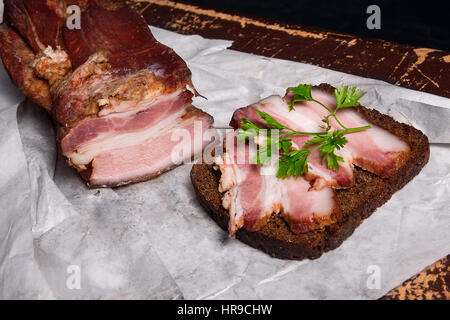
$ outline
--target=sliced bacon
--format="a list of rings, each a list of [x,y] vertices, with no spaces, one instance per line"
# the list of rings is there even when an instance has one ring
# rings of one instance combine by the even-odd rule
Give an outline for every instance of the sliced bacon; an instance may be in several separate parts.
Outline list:
[[[219,191],[223,193],[222,206],[230,212],[229,232],[233,236],[240,227],[253,231],[260,230],[272,214],[281,214],[289,225],[292,232],[297,234],[307,232],[336,222],[339,210],[334,189],[351,187],[354,183],[353,164],[385,178],[395,174],[409,155],[409,147],[406,143],[387,131],[368,122],[355,109],[343,109],[338,112],[339,119],[347,127],[355,127],[371,125],[371,129],[346,135],[348,142],[345,147],[336,153],[344,158],[345,162],[340,164],[339,170],[335,171],[327,168],[323,163],[318,151],[311,153],[308,159],[308,172],[303,176],[296,178],[278,179],[275,175],[275,167],[272,174],[263,174],[263,170],[268,168],[246,162],[238,162],[239,159],[251,159],[248,145],[235,147],[226,142],[226,151],[222,157],[217,158],[216,163],[221,172]],[[255,108],[269,114],[280,123],[298,131],[307,132],[323,132],[321,119],[328,114],[327,110],[315,102],[296,102],[294,111],[290,112],[288,106],[294,95],[288,89],[286,97],[272,96],[250,106],[236,110],[229,125],[236,129],[240,127],[242,118],[247,118],[259,127],[264,129],[264,120],[255,112]],[[334,96],[328,91],[315,87],[312,91],[313,97],[324,104],[332,111],[337,106]],[[307,140],[311,139],[310,135],[292,136],[293,147],[297,149],[302,148]],[[334,119],[329,122],[334,129],[342,129]],[[237,153],[230,156],[230,150]],[[246,155],[239,158],[239,154]]]
[[[335,200],[335,193],[332,188],[326,187],[319,190],[312,189],[310,183],[305,179],[301,177],[299,178],[290,178],[282,180],[278,179],[284,191],[282,195],[282,216],[288,223],[292,232],[297,234],[307,232],[331,224],[336,221],[335,216],[338,210]]]
[[[404,164],[409,154],[409,146],[403,141],[386,130],[368,122],[356,111],[350,108],[338,111],[339,118],[346,127],[356,127],[369,125],[373,127],[367,130],[346,135],[348,142],[344,148],[336,153],[344,158],[345,162],[341,163],[338,171],[330,170],[323,164],[318,151],[311,153],[309,160],[309,167],[307,178],[311,180],[319,180],[317,185],[325,185],[337,188],[347,188],[354,185],[353,164],[383,177],[392,176]],[[254,108],[268,113],[281,123],[298,131],[311,132],[319,132],[324,130],[319,126],[323,125],[322,118],[328,114],[327,110],[315,102],[299,102],[295,104],[295,109],[289,113],[288,105],[293,96],[289,93],[282,99],[278,96],[273,96],[265,99],[256,104],[237,110],[234,114],[230,124],[235,127],[239,126],[241,119],[245,117],[262,127],[263,121],[254,110]],[[312,92],[313,97],[324,104],[332,110],[337,106],[333,95],[316,88]],[[293,136],[293,143],[300,149],[311,136]],[[332,117],[330,123],[334,129],[342,129]]]
[[[306,232],[331,223],[335,221],[334,214],[337,210],[335,203],[334,191],[330,188],[326,187],[319,190],[312,190],[309,182],[302,177],[296,179],[292,178],[283,180],[276,178],[272,168],[264,168],[252,162],[254,154],[247,144],[238,143],[235,138],[236,132],[231,132],[226,138],[226,151],[223,156],[216,158],[216,163],[221,172],[221,179],[219,185],[219,191],[224,193],[222,204],[225,209],[229,210],[230,215],[229,224],[229,232],[232,237],[242,227],[251,231],[257,231],[264,227],[271,215],[281,213],[294,233]]]
[[[234,114],[231,124],[233,126],[239,126],[242,118],[247,118],[259,126],[263,126],[263,121],[259,115],[255,112],[254,108],[267,113],[273,117],[280,123],[298,131],[307,132],[323,132],[321,118],[314,111],[308,108],[296,108],[295,111],[289,112],[288,104],[278,96],[271,96],[251,106],[237,110]],[[309,160],[309,169],[306,178],[315,181],[315,185],[319,188],[325,185],[336,188],[347,188],[353,185],[354,181],[353,171],[353,167],[350,155],[343,152],[338,152],[345,160],[337,171],[327,168],[322,162],[319,151],[317,150],[311,153]],[[292,141],[297,149],[301,149],[306,141],[310,140],[312,136],[298,135],[293,137]]]
[[[179,129],[191,134],[196,122],[202,125],[199,136],[192,136],[186,144],[194,143],[185,157],[189,158],[205,145],[201,134],[212,126],[212,118],[191,105],[193,96],[188,87],[193,89],[190,71],[184,61],[171,49],[156,41],[142,16],[133,9],[122,4],[108,0],[5,0],[5,20],[21,34],[6,26],[0,26],[0,56],[14,81],[26,95],[45,108],[54,118],[57,129],[57,138],[69,163],[78,170],[91,186],[119,185],[152,177],[174,166],[172,156],[179,144],[170,141],[171,133]],[[81,8],[81,28],[70,29],[66,27],[67,7],[74,4]]]
[[[149,104],[145,104],[142,108],[139,107],[130,112],[118,113],[113,114],[103,117],[97,117],[83,121],[66,133],[61,141],[61,148],[64,155],[84,146],[89,143],[96,143],[112,136],[116,136],[122,133],[128,133],[142,130],[148,128],[164,118],[177,113],[183,113],[185,108],[191,102],[192,94],[188,91],[183,92],[177,92],[173,94],[159,97],[154,101]]]
[[[398,170],[406,161],[409,156],[410,149],[409,145],[391,133],[379,127],[368,122],[355,111],[350,109],[339,111],[339,118],[344,125],[348,127],[355,127],[371,125],[372,129],[356,133],[351,133],[346,136],[348,142],[345,148],[349,150],[353,157],[353,163],[358,166],[366,170],[376,174],[384,178],[394,175]],[[333,120],[332,124],[335,128],[338,124]]]
[[[198,109],[192,108],[186,114],[163,126],[162,123],[152,127],[152,133],[136,144],[137,141],[117,143],[114,148],[107,150],[103,150],[92,159],[91,166],[91,172],[89,178],[89,184],[92,186],[117,186],[127,184],[133,182],[142,181],[158,175],[181,163],[190,159],[191,155],[198,154],[210,141],[204,138],[204,133],[210,129],[213,121],[212,117]],[[186,157],[182,158],[173,151],[181,144],[190,146],[190,152],[186,153]],[[188,134],[188,139],[181,141],[174,134],[175,130],[185,130],[182,134]],[[140,136],[145,132],[139,132]]]
[[[348,142],[345,147],[344,151],[351,154],[351,161],[356,165],[366,170],[385,178],[395,174],[398,170],[406,161],[409,155],[410,149],[407,143],[388,131],[370,123],[366,120],[353,108],[338,110],[338,117],[343,125],[350,128],[371,125],[370,129],[361,132],[351,133],[346,135]],[[331,93],[315,87],[312,91],[312,97],[323,103],[333,111],[336,106],[336,101]],[[318,118],[323,118],[327,113],[326,109],[314,102],[300,102],[295,104],[295,110],[297,113],[306,108],[312,110],[317,114]],[[342,129],[332,117],[330,123],[334,129]],[[292,99],[292,94],[288,91],[284,99],[288,104]]]
[[[218,164],[222,173],[219,189],[223,192],[227,192],[223,199],[223,204],[225,208],[229,210],[230,215],[229,224],[230,235],[234,235],[237,230],[246,225],[246,228],[252,229],[252,222],[259,220],[264,212],[262,199],[265,196],[260,194],[262,192],[263,180],[260,174],[257,165],[250,163],[250,155],[249,148],[242,144],[238,144],[235,133],[231,132],[225,139],[228,152],[222,157],[215,158]]]

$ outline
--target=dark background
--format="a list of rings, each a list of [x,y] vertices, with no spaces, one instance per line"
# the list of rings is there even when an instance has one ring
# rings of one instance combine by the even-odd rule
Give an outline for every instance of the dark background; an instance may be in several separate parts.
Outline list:
[[[444,1],[431,1],[427,0],[417,1],[395,0],[373,1],[356,1],[344,0],[334,1],[312,0],[266,0],[262,1],[254,0],[182,0],[182,2],[220,10],[226,10],[252,16],[268,18],[295,24],[317,27],[339,32],[386,40],[416,46],[425,47],[450,51],[450,0]],[[381,10],[381,30],[369,30],[366,26],[366,21],[369,16],[366,12],[367,8],[371,3],[379,6]]]

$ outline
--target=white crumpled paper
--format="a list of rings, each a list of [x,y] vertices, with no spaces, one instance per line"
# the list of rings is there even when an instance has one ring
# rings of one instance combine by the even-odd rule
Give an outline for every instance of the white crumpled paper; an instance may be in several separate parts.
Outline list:
[[[185,36],[155,28],[151,29],[158,40],[174,49],[189,64],[197,90],[209,99],[195,98],[194,104],[213,115],[217,127],[227,126],[234,110],[272,94],[283,94],[286,87],[302,83],[358,86],[367,92],[362,101],[364,105],[389,113],[401,121],[414,124],[429,135],[432,144],[430,161],[419,175],[358,228],[342,246],[313,261],[286,261],[275,259],[240,242],[232,239],[211,220],[196,200],[189,178],[190,165],[183,165],[150,181],[114,189],[88,189],[74,170],[67,165],[58,153],[51,121],[43,110],[23,98],[2,68],[0,78],[0,298],[129,298],[206,299],[233,298],[294,299],[377,298],[450,251],[450,144],[449,123],[450,99],[397,87],[380,81],[363,78],[309,65],[251,55],[226,49],[232,42],[206,39],[196,36]],[[79,273],[80,281],[74,280]]]

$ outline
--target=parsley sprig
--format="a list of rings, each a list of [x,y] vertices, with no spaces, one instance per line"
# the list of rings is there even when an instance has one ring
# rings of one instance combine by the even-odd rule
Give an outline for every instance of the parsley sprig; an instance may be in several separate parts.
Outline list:
[[[322,120],[325,124],[322,132],[305,132],[297,131],[281,124],[270,115],[255,108],[256,113],[264,120],[263,125],[266,129],[262,129],[245,117],[241,121],[241,128],[238,135],[238,139],[244,140],[252,138],[259,137],[264,133],[265,138],[265,142],[259,149],[255,157],[256,163],[263,165],[270,161],[272,154],[272,146],[275,145],[282,155],[279,159],[277,175],[278,178],[285,178],[293,176],[297,178],[308,171],[308,157],[314,151],[319,149],[322,162],[326,161],[328,169],[339,170],[339,163],[345,160],[334,152],[343,148],[348,141],[344,136],[349,133],[367,130],[371,126],[365,126],[353,128],[348,128],[341,123],[337,116],[337,112],[343,108],[359,106],[359,99],[365,94],[354,87],[349,89],[347,85],[340,89],[335,89],[334,95],[337,103],[336,107],[334,111],[319,101],[313,98],[311,93],[312,85],[301,84],[296,87],[291,89],[294,95],[289,106],[289,111],[294,110],[296,102],[309,101],[316,102],[329,112]],[[291,137],[295,135],[308,135],[313,137],[304,144],[302,149],[298,150],[292,147],[292,141]],[[330,118],[334,118],[338,124],[342,129],[331,130]],[[277,130],[277,134],[275,138],[271,135],[271,130]]]

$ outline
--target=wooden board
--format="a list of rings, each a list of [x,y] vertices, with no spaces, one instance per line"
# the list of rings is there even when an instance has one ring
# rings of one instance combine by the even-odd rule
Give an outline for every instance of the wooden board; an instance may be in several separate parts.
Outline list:
[[[306,63],[360,76],[382,80],[403,87],[426,92],[450,98],[450,53],[438,50],[414,47],[380,40],[360,37],[323,30],[316,28],[287,24],[269,20],[225,12],[164,0],[122,0],[139,10],[151,25],[184,34],[198,34],[204,37],[233,40],[232,49],[254,54]],[[386,294],[382,299],[450,299],[450,255],[448,255]]]
[[[389,292],[383,297],[380,299],[387,300],[394,300],[398,299],[403,300],[429,300],[433,299],[446,300],[450,300],[450,254],[435,263]]]
[[[208,38],[220,38],[234,41],[232,48],[239,51],[316,65],[335,70],[371,78],[379,79],[399,86],[427,92],[450,98],[450,53],[434,49],[420,48],[374,39],[360,37],[323,30],[316,28],[285,24],[260,18],[255,18],[217,11],[165,0],[135,0],[131,2],[139,9],[150,24],[183,34],[198,34]]]

